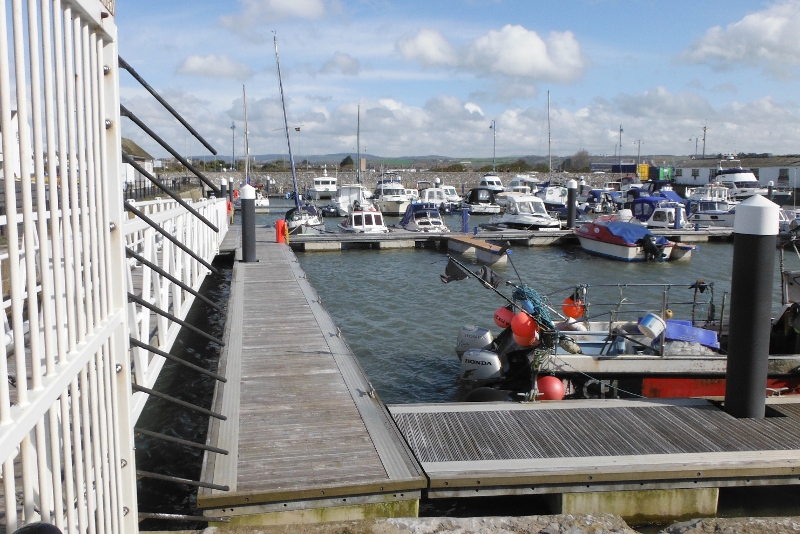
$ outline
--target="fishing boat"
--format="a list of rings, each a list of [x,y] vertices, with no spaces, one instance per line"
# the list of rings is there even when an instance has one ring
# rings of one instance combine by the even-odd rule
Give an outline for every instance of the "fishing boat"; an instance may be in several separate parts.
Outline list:
[[[442,219],[440,213],[439,208],[436,204],[428,203],[413,203],[408,206],[403,218],[397,226],[403,229],[415,232],[438,233],[445,233],[450,231]]]
[[[374,210],[359,210],[350,212],[344,220],[337,225],[340,230],[347,233],[382,234],[390,232],[384,221],[383,216],[380,212],[373,209]]]
[[[655,236],[644,226],[638,222],[630,222],[628,214],[601,216],[590,222],[584,224],[575,230],[581,246],[588,253],[617,260],[632,262],[651,261],[665,261],[669,259],[675,243],[661,236]]]
[[[502,228],[529,230],[552,229],[561,229],[561,223],[559,219],[551,216],[547,211],[541,198],[531,195],[507,196],[505,209],[502,214],[492,218],[488,224],[480,226],[495,229],[504,229]]]
[[[462,207],[468,208],[469,214],[480,215],[492,215],[500,213],[501,207],[494,201],[494,194],[492,190],[485,187],[478,187],[470,190],[462,202]]]
[[[279,61],[277,35],[274,41],[277,70],[284,122],[284,127],[287,143],[293,187],[293,195],[295,202],[295,206],[286,212],[284,218],[288,232],[292,234],[318,234],[324,232],[324,222],[322,214],[314,205],[301,203],[301,196],[298,191],[298,183],[291,145],[285,101]]]
[[[727,293],[723,295],[721,312],[715,303],[714,284],[703,280],[678,284],[593,284],[590,291],[598,293],[597,302],[589,298],[590,285],[579,285],[560,289],[549,295],[541,295],[529,286],[500,279],[485,266],[477,273],[450,257],[443,281],[461,280],[472,277],[501,297],[504,305],[494,312],[494,325],[502,330],[496,337],[492,329],[473,325],[464,326],[457,334],[455,352],[460,361],[459,381],[467,392],[466,400],[518,400],[551,399],[554,389],[562,398],[677,397],[724,395],[728,339],[727,324],[722,320]],[[773,321],[765,396],[800,393],[799,354],[800,334],[785,326],[793,320],[800,321],[800,305],[791,304]],[[788,273],[799,288],[800,272]],[[502,285],[512,290],[508,297],[498,288]]]

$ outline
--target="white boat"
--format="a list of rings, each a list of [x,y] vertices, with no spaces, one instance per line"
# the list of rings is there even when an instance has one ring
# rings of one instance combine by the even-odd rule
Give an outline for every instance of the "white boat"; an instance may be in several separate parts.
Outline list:
[[[351,211],[368,210],[373,206],[370,200],[365,187],[359,184],[345,184],[338,186],[336,195],[332,201],[332,204],[338,216],[347,216]]]
[[[419,203],[429,203],[435,205],[442,211],[449,211],[449,204],[444,189],[437,187],[430,187],[419,190]]]
[[[355,210],[348,214],[344,221],[340,222],[337,226],[344,232],[353,233],[365,233],[369,234],[380,233],[388,233],[389,230],[384,221],[383,216],[379,211],[371,210],[361,210],[355,211]]]
[[[501,207],[495,202],[492,190],[484,187],[478,187],[470,190],[465,198],[462,202],[462,207],[467,207],[470,214],[481,215],[493,215],[501,213]]]
[[[314,177],[313,182],[313,186],[308,190],[308,194],[311,200],[315,200],[332,199],[335,195],[337,188],[337,178],[328,176],[326,168],[323,168],[323,176],[319,177]]]
[[[768,194],[768,189],[760,184],[754,173],[748,168],[743,168],[740,161],[731,156],[728,156],[724,159],[719,161],[714,179],[722,185],[729,189],[729,198],[734,201],[741,201],[745,199],[758,194],[766,197]]]
[[[453,209],[456,209],[460,204],[462,200],[455,187],[446,185],[441,185],[441,188],[444,192],[446,201],[450,204]]]
[[[377,184],[372,200],[373,203],[380,212],[390,216],[402,216],[412,201],[411,197],[406,192],[406,190],[399,181],[391,180],[383,180]]]
[[[479,183],[479,187],[484,187],[490,189],[492,192],[497,193],[504,191],[504,187],[498,175],[494,173],[486,173],[482,178]]]
[[[403,229],[416,232],[439,233],[444,233],[450,231],[442,219],[437,205],[429,203],[414,203],[409,205],[403,217],[398,226]]]
[[[550,229],[560,229],[561,225],[559,219],[551,217],[547,211],[543,200],[533,195],[523,195],[521,196],[512,196],[507,198],[507,205],[503,214],[492,218],[489,225],[504,228],[529,230]]]
[[[696,226],[711,226],[732,227],[734,222],[736,202],[730,200],[729,196],[730,188],[717,183],[710,184],[687,190],[686,195],[688,202],[688,224]]]
[[[632,201],[631,210],[633,217],[648,228],[682,228],[688,225],[684,204],[663,198],[659,197],[640,197]]]
[[[302,204],[298,188],[296,172],[291,145],[289,131],[278,53],[277,37],[275,36],[274,41],[277,69],[281,99],[284,122],[284,127],[287,143],[294,193],[295,207],[287,211],[284,217],[287,227],[289,234],[316,234],[324,232],[324,221],[321,212],[314,206],[307,204]]]

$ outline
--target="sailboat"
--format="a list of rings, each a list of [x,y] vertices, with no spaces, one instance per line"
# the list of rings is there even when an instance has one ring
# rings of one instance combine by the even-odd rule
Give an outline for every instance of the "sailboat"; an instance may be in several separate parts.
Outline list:
[[[288,124],[279,60],[278,51],[277,36],[274,36],[274,43],[277,69],[285,128],[294,192],[295,207],[287,211],[284,217],[289,234],[318,234],[324,232],[324,222],[322,214],[315,206],[301,203],[301,196],[298,190],[295,165],[292,152]]]

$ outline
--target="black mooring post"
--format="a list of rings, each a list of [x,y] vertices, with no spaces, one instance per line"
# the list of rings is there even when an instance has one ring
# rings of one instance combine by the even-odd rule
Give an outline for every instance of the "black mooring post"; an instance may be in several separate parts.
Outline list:
[[[769,180],[768,185],[768,194],[767,198],[770,200],[774,200],[774,182]]]
[[[577,183],[574,179],[567,182],[567,189],[568,193],[567,200],[567,228],[571,229],[575,227],[577,205],[576,201],[577,197]]]
[[[228,198],[232,203],[233,201],[233,183],[234,181],[232,177],[229,180],[228,194]]]
[[[765,412],[769,346],[775,251],[779,222],[779,207],[762,196],[756,195],[737,205],[734,226],[734,246],[732,272],[728,351],[724,410],[736,418],[765,418]]]
[[[255,225],[255,189],[251,186],[246,184],[240,188],[241,214],[242,234],[242,262],[256,262]]]
[[[220,198],[228,200],[227,199],[227,180],[223,178],[220,182],[220,189],[221,193],[220,194]]]

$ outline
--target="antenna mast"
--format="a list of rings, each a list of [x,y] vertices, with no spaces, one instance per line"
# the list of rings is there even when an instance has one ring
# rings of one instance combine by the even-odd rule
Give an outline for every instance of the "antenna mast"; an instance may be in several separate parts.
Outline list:
[[[245,130],[244,134],[245,138],[245,154],[246,158],[245,163],[245,183],[249,185],[250,184],[249,161],[249,145],[247,116],[246,99],[246,94],[245,87],[243,84],[243,98],[244,120],[244,126]]]
[[[550,93],[549,89],[547,95],[548,99],[547,112],[548,134],[548,155],[549,163],[548,167],[549,169],[549,173],[552,173],[552,165],[551,146],[551,142],[550,119]]]

